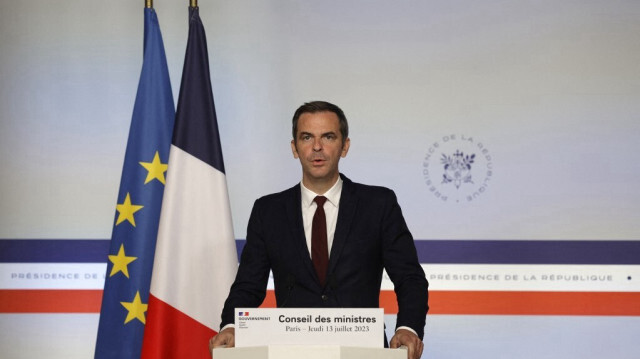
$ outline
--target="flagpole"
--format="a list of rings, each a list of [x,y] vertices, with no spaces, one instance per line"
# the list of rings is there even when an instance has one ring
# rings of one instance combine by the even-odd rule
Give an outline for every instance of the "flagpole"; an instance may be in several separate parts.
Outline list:
[[[149,9],[153,8],[153,0],[145,0],[145,7],[147,8],[151,8]]]

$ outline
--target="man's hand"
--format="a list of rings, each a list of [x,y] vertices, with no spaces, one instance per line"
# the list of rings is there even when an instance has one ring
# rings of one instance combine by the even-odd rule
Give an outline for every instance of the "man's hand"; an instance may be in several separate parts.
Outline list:
[[[398,329],[390,342],[390,348],[398,348],[403,345],[407,347],[408,351],[408,359],[419,359],[422,355],[424,344],[417,335],[410,331],[405,329]]]
[[[231,327],[223,330],[214,337],[210,339],[209,344],[209,351],[211,352],[213,348],[222,347],[231,348],[235,346],[235,328]]]

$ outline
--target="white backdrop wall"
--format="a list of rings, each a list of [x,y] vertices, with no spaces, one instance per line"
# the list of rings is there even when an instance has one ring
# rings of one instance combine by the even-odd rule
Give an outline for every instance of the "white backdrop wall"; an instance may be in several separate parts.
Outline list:
[[[355,181],[388,186],[395,190],[415,239],[582,240],[640,240],[640,192],[637,188],[640,178],[640,2],[634,1],[381,1],[200,1],[200,13],[207,30],[213,85],[226,168],[236,238],[244,238],[251,205],[258,196],[287,188],[301,179],[299,166],[290,153],[290,119],[296,107],[309,100],[324,99],[342,106],[350,121],[352,146],[340,169]],[[109,239],[121,168],[142,58],[143,1],[0,1],[0,239]],[[639,357],[640,346],[631,334],[640,332],[639,317],[443,316],[428,317],[425,358],[485,357],[556,358]],[[98,314],[0,314],[0,345],[10,358],[84,358],[92,356]],[[156,0],[174,92],[177,99],[186,40],[188,1]],[[476,153],[471,182],[442,184],[441,152],[430,156],[434,147],[445,154]]]

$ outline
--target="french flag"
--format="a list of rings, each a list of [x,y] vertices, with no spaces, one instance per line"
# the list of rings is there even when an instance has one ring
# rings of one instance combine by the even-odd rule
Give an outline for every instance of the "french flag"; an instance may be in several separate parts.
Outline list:
[[[236,273],[238,264],[224,166],[211,85],[205,32],[197,7],[190,7],[189,34],[169,161],[155,254],[142,352],[142,358],[210,358],[207,341],[219,331],[220,315],[225,300]]]

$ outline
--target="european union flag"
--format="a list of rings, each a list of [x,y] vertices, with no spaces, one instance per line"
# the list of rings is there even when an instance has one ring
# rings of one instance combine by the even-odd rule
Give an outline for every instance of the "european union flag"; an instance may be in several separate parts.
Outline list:
[[[139,358],[141,349],[146,319],[146,314],[160,212],[175,114],[174,105],[164,47],[156,12],[151,8],[144,8],[144,57],[131,124],[116,208],[115,220],[112,234],[95,354],[95,358]]]

